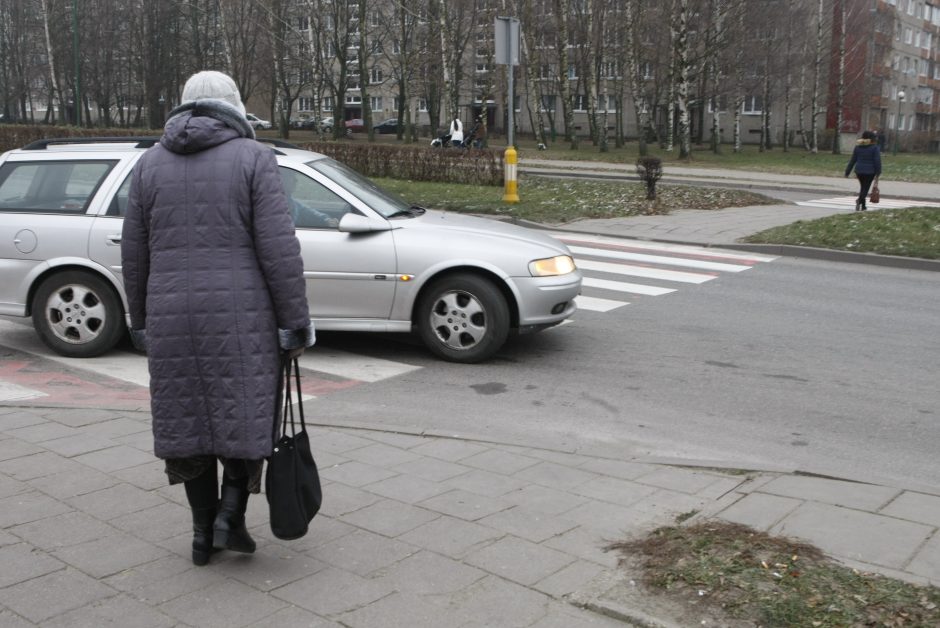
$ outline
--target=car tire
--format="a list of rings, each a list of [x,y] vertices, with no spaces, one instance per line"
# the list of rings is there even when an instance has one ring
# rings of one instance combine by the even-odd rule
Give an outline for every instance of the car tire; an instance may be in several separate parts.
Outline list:
[[[416,323],[421,339],[432,352],[445,360],[461,363],[475,363],[488,359],[500,349],[508,337],[510,324],[510,315],[505,296],[492,281],[476,275],[462,273],[443,277],[430,284],[420,299],[416,312]]]
[[[54,351],[62,356],[84,358],[97,356],[109,350],[119,342],[125,331],[124,313],[120,299],[110,284],[100,277],[86,271],[65,271],[53,275],[45,280],[36,291],[31,304],[33,324],[42,341]]]

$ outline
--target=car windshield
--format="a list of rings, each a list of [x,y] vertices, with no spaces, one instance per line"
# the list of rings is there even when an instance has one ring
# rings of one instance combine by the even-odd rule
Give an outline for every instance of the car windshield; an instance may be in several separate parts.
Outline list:
[[[408,203],[396,197],[381,189],[370,180],[347,166],[330,158],[326,158],[307,162],[306,165],[322,173],[340,185],[370,207],[387,218],[396,215],[414,215]]]

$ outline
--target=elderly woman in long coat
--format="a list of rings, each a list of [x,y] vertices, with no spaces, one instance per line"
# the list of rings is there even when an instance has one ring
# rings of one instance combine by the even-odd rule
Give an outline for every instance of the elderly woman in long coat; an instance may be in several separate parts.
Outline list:
[[[301,255],[273,151],[256,141],[233,79],[218,72],[200,72],[186,81],[180,106],[172,111],[159,144],[147,151],[134,168],[122,241],[122,264],[134,343],[148,352],[155,455],[165,460],[170,484],[183,482],[194,517],[193,562],[205,565],[214,548],[253,553],[255,545],[246,528],[244,518],[249,492],[258,492],[263,461],[272,451],[281,358],[296,355],[315,341],[306,299]],[[224,472],[220,500],[216,460],[221,461]]]

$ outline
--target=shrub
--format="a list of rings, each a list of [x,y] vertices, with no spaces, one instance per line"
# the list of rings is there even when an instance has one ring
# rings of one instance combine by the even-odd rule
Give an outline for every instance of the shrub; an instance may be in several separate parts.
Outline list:
[[[636,163],[637,171],[641,179],[645,182],[647,191],[647,200],[656,200],[656,182],[662,177],[663,173],[662,162],[660,158],[651,156],[645,156],[638,159]]]
[[[302,148],[321,153],[344,163],[366,176],[422,181],[499,186],[503,185],[502,152],[490,149],[465,149],[424,147],[342,142],[314,142],[302,145]]]

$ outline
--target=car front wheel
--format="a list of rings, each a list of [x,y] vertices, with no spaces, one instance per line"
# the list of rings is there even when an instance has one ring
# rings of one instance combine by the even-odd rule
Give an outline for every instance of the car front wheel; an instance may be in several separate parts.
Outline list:
[[[417,327],[423,341],[433,353],[447,360],[462,363],[475,363],[489,358],[501,348],[509,333],[510,319],[509,310],[505,297],[492,281],[470,274],[458,274],[441,278],[433,283],[422,296],[417,311]]]
[[[54,275],[45,280],[36,291],[32,303],[32,317],[34,326],[42,341],[56,352],[64,356],[84,358],[97,356],[109,350],[120,340],[125,328],[121,303],[113,288],[104,280],[90,273],[82,271],[66,271]]]

